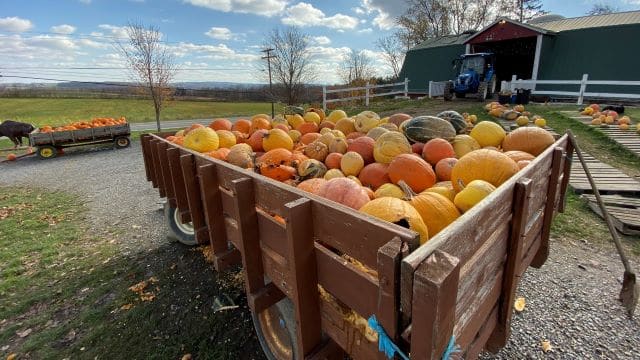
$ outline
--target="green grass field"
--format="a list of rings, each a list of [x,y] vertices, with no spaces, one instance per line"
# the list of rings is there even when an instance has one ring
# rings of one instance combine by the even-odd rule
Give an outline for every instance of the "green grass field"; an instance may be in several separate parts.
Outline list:
[[[152,102],[148,100],[114,99],[77,99],[17,98],[0,98],[0,120],[9,119],[31,123],[37,126],[48,125],[60,125],[74,121],[86,120],[97,117],[116,117],[124,116],[131,122],[141,122],[154,121],[155,117]],[[225,117],[234,116],[244,116],[270,112],[270,103],[261,103],[243,102],[239,103],[227,102],[193,101],[173,101],[167,103],[161,114],[161,119],[166,120]]]

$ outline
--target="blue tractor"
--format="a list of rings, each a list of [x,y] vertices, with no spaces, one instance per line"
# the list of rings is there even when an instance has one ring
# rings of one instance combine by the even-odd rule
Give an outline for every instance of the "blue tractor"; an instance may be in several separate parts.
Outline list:
[[[484,101],[494,93],[496,85],[496,79],[494,66],[495,62],[495,55],[492,53],[476,53],[472,54],[465,54],[454,60],[453,63],[456,70],[457,76],[455,80],[446,82],[444,93],[444,100],[451,100],[454,95],[459,98],[463,98],[468,95],[475,95],[480,101]]]

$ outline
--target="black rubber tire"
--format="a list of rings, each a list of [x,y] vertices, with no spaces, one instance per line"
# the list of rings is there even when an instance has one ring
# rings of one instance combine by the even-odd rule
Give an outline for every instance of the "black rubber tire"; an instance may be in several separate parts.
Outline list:
[[[487,99],[488,91],[488,84],[487,82],[483,82],[479,84],[477,96],[479,101],[483,102]]]
[[[117,149],[121,149],[129,147],[131,143],[130,138],[125,136],[121,136],[114,139],[114,147]]]
[[[298,358],[297,357],[298,352],[296,339],[297,327],[295,319],[293,304],[290,299],[286,297],[272,306],[276,308],[280,315],[280,324],[288,335],[291,342],[292,354],[292,359]],[[276,357],[269,346],[261,324],[259,315],[253,312],[252,313],[252,319],[255,331],[265,355],[269,360],[285,360]]]
[[[198,243],[195,237],[195,233],[191,233],[185,232],[184,227],[178,220],[179,214],[177,208],[173,208],[167,203],[165,203],[164,210],[165,216],[169,231],[167,237],[172,240],[176,241],[188,246],[194,246],[198,244]]]
[[[41,159],[50,159],[54,158],[58,156],[58,150],[56,147],[49,145],[45,145],[43,146],[39,146],[37,149],[37,156]]]
[[[448,81],[445,85],[443,97],[445,101],[451,101],[453,98],[453,83],[450,81]]]

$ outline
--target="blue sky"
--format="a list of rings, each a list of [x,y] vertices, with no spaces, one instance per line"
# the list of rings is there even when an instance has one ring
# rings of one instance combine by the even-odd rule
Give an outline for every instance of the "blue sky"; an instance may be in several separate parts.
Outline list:
[[[373,58],[379,75],[388,75],[390,71],[385,65],[375,44],[376,39],[393,32],[393,18],[404,11],[404,0],[330,0],[326,1],[264,0],[15,0],[3,0],[0,5],[0,49],[4,50],[0,62],[0,74],[79,80],[127,80],[127,71],[115,69],[70,70],[64,68],[81,67],[121,68],[124,64],[112,45],[114,38],[125,36],[122,27],[131,20],[158,26],[180,66],[186,69],[206,68],[208,71],[184,70],[178,74],[177,81],[215,81],[260,82],[255,71],[265,33],[277,26],[297,25],[312,38],[311,53],[321,82],[329,83],[338,81],[336,70],[344,54],[350,49],[364,51]],[[597,0],[543,0],[545,10],[569,17],[581,16]],[[604,0],[624,11],[640,9],[640,0]],[[3,78],[1,82],[16,82],[16,78]]]

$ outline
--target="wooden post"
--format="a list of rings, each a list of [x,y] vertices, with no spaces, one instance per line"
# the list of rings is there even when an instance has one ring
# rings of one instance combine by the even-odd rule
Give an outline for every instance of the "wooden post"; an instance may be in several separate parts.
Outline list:
[[[407,78],[405,78],[404,83],[404,97],[407,98],[408,96],[408,85],[409,79]]]
[[[532,261],[531,266],[538,268],[544,264],[549,254],[549,240],[551,225],[554,215],[555,202],[558,188],[558,178],[561,171],[563,155],[563,149],[558,147],[554,149],[552,161],[552,170],[549,180],[549,184],[547,192],[547,199],[544,210],[543,226],[541,232],[541,242],[538,251]]]
[[[572,160],[573,148],[573,144],[569,140],[566,146],[566,152],[564,155],[564,160],[563,179],[561,185],[561,191],[559,204],[558,209],[559,212],[564,212],[566,205],[566,192],[570,178],[571,172]]]
[[[583,74],[580,87],[579,95],[577,103],[577,105],[581,105],[583,104],[584,96],[586,90],[588,78],[588,74]]]
[[[191,222],[191,218],[188,203],[182,170],[180,162],[181,150],[178,148],[171,147],[167,152],[169,164],[170,174],[173,180],[174,192],[176,200],[176,206],[180,214],[180,218],[183,223]]]
[[[514,74],[511,79],[510,90],[512,93],[516,90],[517,82],[517,76]]]
[[[292,300],[297,323],[296,336],[299,351],[298,358],[302,359],[313,351],[322,342],[322,334],[318,287],[318,279],[313,232],[312,201],[306,198],[301,198],[285,205],[285,211],[288,257],[289,268],[292,281]]]
[[[322,96],[323,94],[323,111],[325,111],[326,113],[327,107],[327,101],[326,103],[327,98],[326,85],[323,85],[322,89],[323,91]]]
[[[501,348],[505,346],[510,334],[510,325],[515,297],[516,288],[519,281],[519,273],[518,268],[522,259],[524,236],[527,224],[528,215],[529,198],[531,193],[532,181],[529,179],[523,178],[515,184],[513,206],[513,215],[510,234],[507,246],[507,258],[504,272],[501,298],[499,302],[498,322],[486,345],[490,351],[496,352]]]
[[[412,359],[440,359],[452,335],[456,319],[455,314],[459,276],[460,270],[459,259],[439,250],[435,250],[433,254],[420,264],[414,275],[414,281],[412,306],[411,355]]]
[[[140,138],[140,141],[142,149],[145,169],[145,172],[147,181],[151,181],[152,180],[151,176],[151,172],[150,165],[151,167],[151,162],[148,144],[151,138],[151,135],[147,134],[142,134]]]
[[[385,330],[391,339],[397,340],[399,336],[400,318],[399,319],[400,299],[400,267],[404,245],[399,237],[396,237],[378,250],[377,263],[377,267],[379,283],[378,307],[376,316],[380,324]]]
[[[369,105],[369,92],[370,86],[369,82],[367,82],[365,88],[365,106],[368,107]]]
[[[433,98],[433,81],[430,80],[429,82],[428,89],[428,96],[429,98]]]
[[[198,181],[196,174],[195,162],[194,155],[190,154],[185,154],[180,157],[181,166],[184,182],[187,200],[196,239],[199,244],[209,244],[209,236],[208,231],[204,217],[204,213],[202,206]]]
[[[163,182],[165,186],[165,193],[170,206],[176,208],[176,202],[173,182],[173,178],[171,176],[169,165],[168,154],[167,152],[169,147],[167,142],[163,142],[158,143],[159,151],[159,161],[161,168],[161,173],[163,178]]]

